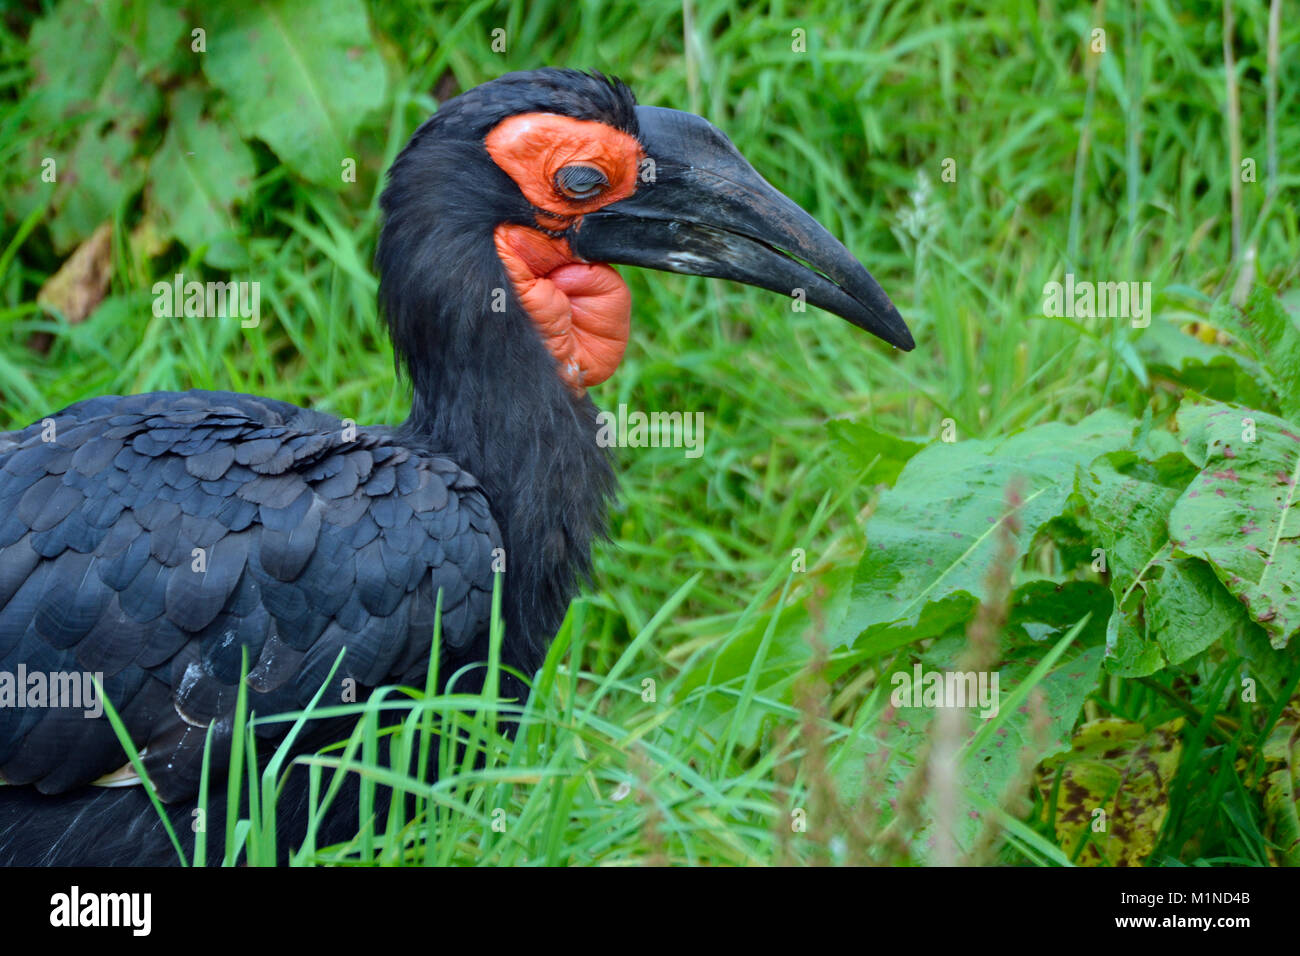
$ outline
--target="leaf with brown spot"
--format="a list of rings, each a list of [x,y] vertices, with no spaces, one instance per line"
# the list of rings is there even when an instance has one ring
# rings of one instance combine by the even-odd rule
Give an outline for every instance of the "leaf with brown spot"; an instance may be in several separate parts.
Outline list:
[[[1074,736],[1070,752],[1045,761],[1040,770],[1039,788],[1047,805],[1056,779],[1060,775],[1054,823],[1057,839],[1065,852],[1083,866],[1140,866],[1152,852],[1168,809],[1168,789],[1180,758],[1182,717],[1148,731],[1142,724],[1113,717],[1085,723]],[[1105,810],[1105,829],[1099,833],[1092,830],[1097,809]]]
[[[1203,470],[1184,491],[1169,515],[1169,529],[1176,556],[1203,559],[1256,623],[1262,625],[1275,649],[1284,647],[1300,626],[1300,516],[1298,484],[1300,476],[1300,427],[1267,413],[1224,403],[1199,403],[1188,399],[1178,411],[1179,432],[1185,437],[1187,458]]]
[[[1283,866],[1300,866],[1300,804],[1297,796],[1300,791],[1300,728],[1295,723],[1280,722],[1274,729],[1264,746],[1265,760],[1282,765],[1265,777],[1264,808],[1268,823],[1269,855],[1274,862]]]
[[[1078,468],[1075,489],[1084,509],[1079,521],[1105,553],[1114,607],[1107,624],[1108,669],[1122,676],[1144,676],[1171,664],[1182,663],[1248,623],[1239,604],[1204,562],[1175,555],[1169,527],[1169,513],[1196,472],[1181,454],[1163,456],[1153,462],[1142,461],[1132,452],[1118,452],[1100,457],[1086,468]],[[1183,529],[1182,537],[1195,536],[1195,529]]]

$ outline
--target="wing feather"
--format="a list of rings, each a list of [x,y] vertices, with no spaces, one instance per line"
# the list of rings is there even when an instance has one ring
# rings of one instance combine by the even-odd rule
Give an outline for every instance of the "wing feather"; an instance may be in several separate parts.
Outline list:
[[[502,539],[478,484],[451,461],[404,448],[387,429],[345,430],[337,419],[275,401],[226,393],[188,392],[91,399],[56,414],[53,442],[39,424],[0,436],[0,673],[99,674],[165,800],[186,799],[197,785],[207,727],[213,726],[219,764],[227,752],[242,660],[248,655],[250,707],[261,716],[302,707],[313,697],[341,652],[344,659],[327,694],[341,695],[346,681],[364,691],[385,682],[417,680],[427,663],[437,591],[443,592],[443,636],[450,653],[480,643],[487,629],[492,584],[491,555]],[[55,794],[90,782],[120,767],[126,759],[107,721],[72,706],[0,707],[0,779]],[[287,725],[265,724],[258,732],[275,738]]]

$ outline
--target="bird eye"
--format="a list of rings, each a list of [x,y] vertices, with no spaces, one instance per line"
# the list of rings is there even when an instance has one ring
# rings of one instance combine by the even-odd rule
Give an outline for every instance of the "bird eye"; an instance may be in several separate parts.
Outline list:
[[[572,198],[581,199],[591,198],[609,185],[607,178],[601,170],[593,166],[581,165],[570,165],[562,168],[556,172],[554,179],[555,184],[560,191]]]

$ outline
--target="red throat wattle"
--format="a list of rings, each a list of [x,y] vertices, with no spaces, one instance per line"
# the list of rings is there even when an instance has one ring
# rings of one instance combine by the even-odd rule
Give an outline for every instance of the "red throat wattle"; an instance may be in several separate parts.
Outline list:
[[[496,249],[516,293],[556,361],[560,377],[578,394],[612,376],[622,358],[630,336],[631,295],[626,285],[614,267],[578,261],[564,239],[550,237],[528,226],[502,223],[495,231]]]

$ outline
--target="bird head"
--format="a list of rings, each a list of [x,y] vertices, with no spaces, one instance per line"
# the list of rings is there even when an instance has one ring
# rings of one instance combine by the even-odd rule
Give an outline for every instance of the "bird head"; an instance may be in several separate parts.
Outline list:
[[[413,355],[465,350],[496,314],[523,313],[540,336],[562,381],[578,394],[609,377],[620,362],[630,331],[631,296],[612,264],[620,264],[738,281],[801,299],[841,317],[903,350],[914,348],[913,338],[897,310],[866,268],[828,231],[758,174],[722,132],[701,117],[671,109],[639,105],[622,82],[571,70],[545,69],[504,75],[448,101],[414,136],[393,165],[382,202],[386,217],[377,257],[382,299],[398,351],[418,379]],[[501,361],[521,343],[496,339]],[[423,313],[429,305],[451,315],[438,324]],[[495,269],[475,268],[484,257],[496,258]]]

